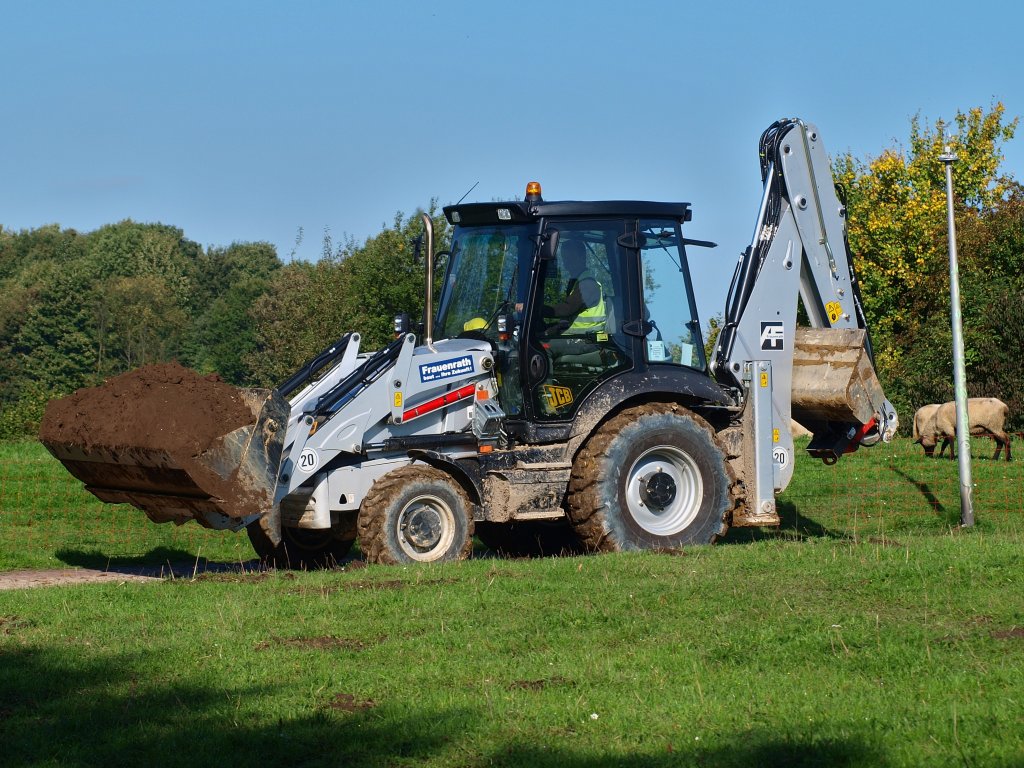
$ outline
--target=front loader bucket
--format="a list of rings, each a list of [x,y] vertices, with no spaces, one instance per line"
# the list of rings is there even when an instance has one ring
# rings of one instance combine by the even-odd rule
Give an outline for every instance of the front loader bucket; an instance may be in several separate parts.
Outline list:
[[[792,416],[795,421],[812,431],[822,423],[860,424],[865,426],[882,409],[886,401],[878,378],[865,346],[865,331],[861,329],[829,329],[797,328],[794,353],[792,381]]]
[[[147,428],[133,445],[129,428],[113,442],[104,442],[102,435],[94,441],[86,424],[76,424],[74,430],[44,427],[40,439],[50,452],[100,500],[111,503],[129,503],[144,511],[152,521],[182,523],[193,519],[206,527],[229,528],[241,526],[243,519],[258,515],[274,517],[270,524],[276,529],[278,512],[274,504],[276,480],[280,466],[290,408],[288,402],[273,389],[233,389],[233,397],[244,406],[235,417],[244,416],[247,407],[252,422],[186,446],[171,426],[166,427],[167,438],[161,438],[165,427]],[[202,408],[203,402],[190,402],[183,388],[179,400],[169,406],[173,409]],[[89,399],[90,389],[75,394]],[[172,415],[167,416],[168,425],[172,424]],[[71,439],[61,437],[65,432]]]

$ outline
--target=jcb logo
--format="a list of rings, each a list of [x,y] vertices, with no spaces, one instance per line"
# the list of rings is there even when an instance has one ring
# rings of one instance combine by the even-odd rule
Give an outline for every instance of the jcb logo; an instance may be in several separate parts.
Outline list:
[[[550,407],[554,409],[560,408],[568,405],[573,402],[573,397],[572,392],[569,388],[565,387],[550,385],[543,385],[544,393]]]

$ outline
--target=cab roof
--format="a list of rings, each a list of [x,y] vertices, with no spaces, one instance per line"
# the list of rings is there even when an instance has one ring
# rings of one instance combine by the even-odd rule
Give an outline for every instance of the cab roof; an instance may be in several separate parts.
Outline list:
[[[527,223],[543,218],[614,218],[628,216],[677,219],[682,222],[691,220],[692,212],[689,202],[662,202],[619,200],[615,201],[520,201],[458,204],[444,207],[443,212],[449,223],[467,226],[475,226],[508,223]]]

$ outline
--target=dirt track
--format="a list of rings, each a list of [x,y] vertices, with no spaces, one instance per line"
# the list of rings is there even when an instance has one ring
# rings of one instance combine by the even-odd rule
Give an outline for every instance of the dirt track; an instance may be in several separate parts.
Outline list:
[[[198,574],[244,571],[249,572],[261,570],[260,562],[253,561],[246,563],[225,564],[207,563],[197,569],[194,563],[153,566],[124,566],[109,570],[78,568],[9,571],[0,573],[0,590],[18,589],[88,583],[155,582],[170,578],[191,578]]]

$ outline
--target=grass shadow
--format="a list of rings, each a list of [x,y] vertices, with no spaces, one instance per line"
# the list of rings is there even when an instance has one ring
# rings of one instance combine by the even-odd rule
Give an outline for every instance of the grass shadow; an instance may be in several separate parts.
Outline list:
[[[840,739],[789,732],[752,730],[713,749],[681,738],[679,744],[648,747],[646,752],[629,752],[627,747],[591,743],[576,750],[557,740],[527,743],[493,731],[484,707],[429,708],[407,700],[370,699],[346,687],[344,677],[297,706],[285,683],[251,678],[245,686],[219,685],[172,671],[156,654],[95,653],[77,650],[25,646],[5,648],[5,664],[0,666],[0,727],[6,768],[54,765],[99,768],[122,765],[158,765],[170,768],[216,765],[220,768],[236,766],[392,766],[421,764],[561,767],[566,768],[667,768],[683,764],[726,766],[816,766],[885,765],[885,756],[855,733]],[[282,711],[281,699],[291,703]]]
[[[926,482],[920,480],[913,477],[898,467],[890,465],[889,469],[894,473],[915,487],[921,494],[931,509],[932,509],[941,517],[945,520],[950,514]]]
[[[6,651],[7,662],[0,669],[0,731],[4,745],[4,765],[8,768],[24,768],[45,764],[98,768],[122,765],[198,766],[391,765],[423,762],[447,752],[449,742],[474,722],[473,711],[428,712],[404,702],[372,701],[355,696],[340,683],[297,712],[277,716],[253,715],[258,703],[271,702],[281,694],[278,683],[229,688],[153,677],[154,659],[119,655],[99,657],[41,648],[17,648]],[[245,701],[249,717],[240,717],[236,710]]]
[[[786,500],[778,500],[777,509],[780,521],[779,527],[738,527],[730,529],[720,543],[725,544],[743,544],[757,541],[785,539],[798,541],[813,538],[821,538],[853,541],[856,537],[845,531],[839,531],[828,528],[810,517],[800,514],[799,509],[794,502]]]
[[[617,754],[601,756],[576,755],[564,750],[521,745],[509,746],[504,752],[493,755],[486,764],[496,766],[528,766],[539,768],[667,768],[684,765],[736,767],[793,768],[820,766],[834,768],[857,765],[885,766],[887,762],[880,752],[860,739],[814,739],[796,735],[748,733],[734,742],[717,749],[707,749],[683,744],[680,748],[668,747],[663,754]]]
[[[231,562],[212,561],[183,549],[160,546],[151,549],[144,554],[132,556],[110,556],[96,550],[58,549],[54,554],[56,558],[70,566],[116,573],[125,573],[161,576],[179,576],[184,574],[218,572],[244,570],[256,570],[260,568],[258,560]]]

